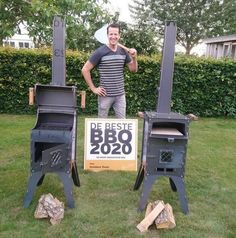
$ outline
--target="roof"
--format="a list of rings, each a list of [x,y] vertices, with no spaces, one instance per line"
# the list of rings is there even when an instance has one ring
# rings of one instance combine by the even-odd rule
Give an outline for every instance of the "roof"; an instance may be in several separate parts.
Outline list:
[[[228,42],[235,41],[236,43],[236,34],[232,34],[234,35],[221,36],[217,37],[209,38],[204,39],[203,42],[207,44],[213,43]]]

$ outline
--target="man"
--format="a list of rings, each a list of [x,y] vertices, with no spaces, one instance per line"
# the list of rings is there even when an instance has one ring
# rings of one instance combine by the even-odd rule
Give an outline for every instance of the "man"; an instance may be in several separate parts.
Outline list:
[[[126,118],[126,102],[124,86],[124,68],[126,63],[130,71],[133,72],[137,72],[138,67],[137,58],[137,52],[134,48],[128,49],[128,52],[118,45],[118,42],[120,38],[120,28],[118,24],[112,24],[107,27],[108,44],[103,45],[96,50],[85,64],[82,69],[82,73],[85,79],[87,84],[94,94],[98,95],[98,118],[105,118],[108,116],[109,110],[112,106],[115,112],[116,118]],[[91,77],[91,71],[95,66],[98,67],[99,72],[100,76],[100,85],[97,87],[95,86]]]

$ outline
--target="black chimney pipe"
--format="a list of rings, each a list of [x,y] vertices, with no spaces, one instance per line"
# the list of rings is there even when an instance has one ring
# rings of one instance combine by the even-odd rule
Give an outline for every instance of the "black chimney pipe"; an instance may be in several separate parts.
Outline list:
[[[66,75],[65,70],[66,70],[65,55],[65,30],[66,32],[65,21],[59,16],[55,16],[53,22],[53,49],[52,70],[52,85],[57,86],[65,86]]]
[[[172,89],[173,79],[174,63],[175,45],[176,33],[176,29],[177,27],[175,22],[173,21],[166,21],[165,26],[165,33],[163,49],[162,58],[161,71],[159,88],[158,89],[158,99],[156,111],[159,113],[170,113],[171,111],[171,101]]]

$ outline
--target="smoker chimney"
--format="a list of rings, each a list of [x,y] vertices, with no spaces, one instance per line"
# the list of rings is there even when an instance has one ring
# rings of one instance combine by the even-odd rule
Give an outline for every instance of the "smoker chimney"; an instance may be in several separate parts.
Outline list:
[[[170,113],[171,111],[171,104],[172,86],[173,82],[174,60],[175,49],[176,29],[176,23],[172,21],[167,21],[166,23],[165,32],[164,43],[162,57],[161,70],[160,81],[160,85],[158,95],[157,112],[160,113]]]
[[[65,86],[65,79],[66,77],[65,72],[66,68],[65,57],[65,22],[59,16],[55,16],[53,22],[53,51],[52,70],[52,85],[59,86]]]

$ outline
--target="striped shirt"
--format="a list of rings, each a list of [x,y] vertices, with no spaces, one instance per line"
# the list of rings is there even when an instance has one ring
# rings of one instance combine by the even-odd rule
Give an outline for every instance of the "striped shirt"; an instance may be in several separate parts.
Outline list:
[[[131,59],[127,52],[123,49],[117,46],[117,50],[115,52],[111,50],[108,46],[104,45],[103,45],[97,49],[92,55],[89,59],[90,63],[91,63],[95,66],[97,66],[99,71],[100,77],[100,86],[105,88],[108,97],[109,96],[117,96],[122,95],[125,93],[124,86],[124,68],[125,64],[131,62]]]

